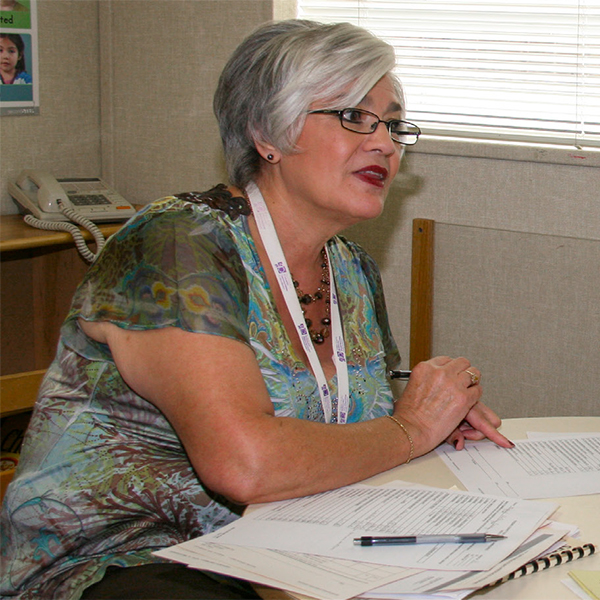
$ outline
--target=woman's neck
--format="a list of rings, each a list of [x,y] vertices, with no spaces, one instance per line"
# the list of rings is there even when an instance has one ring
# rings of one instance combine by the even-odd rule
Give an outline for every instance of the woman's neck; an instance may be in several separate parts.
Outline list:
[[[300,278],[302,273],[319,273],[322,261],[321,253],[328,240],[339,231],[339,227],[318,218],[317,214],[312,210],[292,197],[278,186],[272,185],[267,181],[262,180],[257,183],[267,206],[290,270]]]
[[[306,240],[294,237],[295,228],[279,227],[274,219],[277,234],[289,269],[293,277],[299,284],[301,288],[307,291],[318,288],[321,278],[323,258],[322,253],[325,243],[321,239],[309,245]],[[260,234],[255,219],[251,218],[249,223],[252,236],[263,264],[269,262],[263,240]]]

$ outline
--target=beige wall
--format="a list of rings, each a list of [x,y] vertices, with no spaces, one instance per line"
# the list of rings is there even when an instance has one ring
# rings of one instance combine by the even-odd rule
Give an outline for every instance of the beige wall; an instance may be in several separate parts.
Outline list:
[[[0,190],[2,215],[17,211],[7,192],[6,181],[15,179],[22,168],[48,169],[58,176],[97,176],[101,170],[100,127],[98,3],[94,1],[60,0],[42,0],[38,2],[40,97],[40,116],[12,116],[0,117]]]
[[[51,169],[56,175],[94,176],[100,173],[133,203],[144,203],[168,193],[205,188],[224,179],[224,168],[211,102],[219,71],[233,48],[247,32],[273,14],[273,0],[39,0],[40,78],[41,115],[34,117],[4,117],[0,119],[2,213],[15,212],[4,183],[24,167]],[[424,139],[418,150],[408,155],[382,218],[355,228],[349,233],[372,252],[382,267],[393,328],[403,355],[408,358],[410,223],[414,216],[433,218],[444,222],[518,231],[600,239],[600,160],[591,152],[585,160],[572,153],[441,142]],[[275,16],[288,16],[293,0],[277,0]],[[464,264],[465,290],[468,294],[469,264]],[[474,330],[485,337],[486,323],[478,323]]]
[[[383,215],[377,220],[355,227],[350,234],[366,245],[378,261],[382,269],[396,335],[408,359],[407,339],[409,315],[410,241],[412,219],[418,217],[429,218],[448,223],[600,240],[600,168],[484,158],[439,155],[413,152],[407,155],[393,191],[389,198]],[[464,265],[467,273],[470,265]]]
[[[112,0],[100,2],[101,39],[110,42],[101,44],[102,80],[102,158],[104,174],[126,198],[135,203],[145,203],[166,194],[192,190],[203,190],[224,180],[224,167],[218,130],[212,111],[212,98],[221,69],[235,46],[258,24],[272,18],[271,0],[172,0],[165,2],[146,0]]]

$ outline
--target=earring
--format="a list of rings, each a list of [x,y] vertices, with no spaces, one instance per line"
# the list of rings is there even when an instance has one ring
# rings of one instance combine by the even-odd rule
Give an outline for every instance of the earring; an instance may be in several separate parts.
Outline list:
[[[268,160],[271,161],[274,159],[274,155],[272,154],[268,154],[267,157]]]

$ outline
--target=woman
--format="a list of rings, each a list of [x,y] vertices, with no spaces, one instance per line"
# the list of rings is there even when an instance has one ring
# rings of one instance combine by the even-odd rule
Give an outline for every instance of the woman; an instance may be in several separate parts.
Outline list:
[[[262,27],[239,46],[221,76],[214,103],[233,187],[166,198],[147,207],[110,240],[80,286],[62,331],[57,357],[43,385],[17,473],[4,504],[3,521],[9,565],[3,592],[66,598],[157,597],[124,589],[158,572],[151,551],[211,531],[236,518],[245,504],[307,495],[350,484],[423,455],[446,439],[462,449],[465,440],[486,437],[505,447],[511,444],[496,429],[500,419],[480,402],[479,372],[465,359],[437,358],[416,366],[401,398],[395,403],[386,374],[400,363],[390,332],[377,268],[361,248],[337,235],[345,227],[379,215],[405,146],[417,140],[419,128],[405,123],[401,87],[391,72],[395,62],[392,48],[365,31],[348,24],[325,26],[303,21],[287,21]],[[204,584],[193,583],[178,597],[216,597]],[[227,582],[220,589],[227,598],[250,591],[234,592]],[[208,577],[188,569],[188,577]],[[115,580],[118,593],[107,591]],[[177,597],[167,588],[163,597]]]
[[[2,84],[32,84],[32,77],[26,72],[25,55],[25,44],[20,34],[2,34],[0,37],[0,80]]]

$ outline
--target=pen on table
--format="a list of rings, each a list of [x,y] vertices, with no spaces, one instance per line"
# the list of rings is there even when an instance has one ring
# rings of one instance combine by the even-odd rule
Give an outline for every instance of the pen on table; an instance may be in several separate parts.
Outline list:
[[[506,536],[484,533],[474,533],[470,534],[456,534],[401,536],[363,536],[359,538],[354,538],[354,544],[361,546],[390,545],[401,545],[422,544],[427,543],[431,544],[444,543],[483,543],[497,541],[501,539],[505,539]]]
[[[389,375],[391,379],[407,379],[411,376],[411,371],[409,370],[389,370]]]

